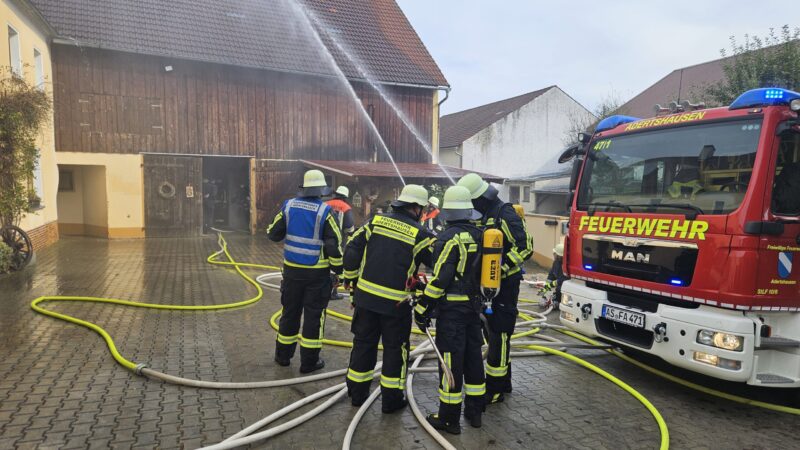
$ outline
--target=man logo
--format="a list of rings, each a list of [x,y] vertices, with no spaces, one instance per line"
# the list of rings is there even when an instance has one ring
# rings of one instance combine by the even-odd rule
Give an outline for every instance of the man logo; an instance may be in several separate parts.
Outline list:
[[[778,255],[778,273],[781,278],[786,279],[790,277],[792,272],[793,264],[793,252],[780,252]]]
[[[640,241],[638,238],[632,237],[624,237],[623,245],[627,247],[637,247],[640,245]]]
[[[649,264],[650,260],[650,256],[649,254],[634,252],[627,252],[620,250],[612,250],[611,255],[611,259],[615,260],[632,262]]]

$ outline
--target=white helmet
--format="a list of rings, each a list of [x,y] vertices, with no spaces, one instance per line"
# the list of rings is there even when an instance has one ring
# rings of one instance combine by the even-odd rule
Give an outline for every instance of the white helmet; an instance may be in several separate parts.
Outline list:
[[[348,198],[349,196],[349,190],[347,186],[341,185],[336,189],[335,193],[343,197]]]

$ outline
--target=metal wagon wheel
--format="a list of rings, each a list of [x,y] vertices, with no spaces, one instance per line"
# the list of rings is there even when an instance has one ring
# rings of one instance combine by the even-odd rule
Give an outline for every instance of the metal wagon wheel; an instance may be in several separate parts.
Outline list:
[[[33,254],[33,249],[31,241],[26,232],[16,226],[10,225],[0,229],[0,238],[4,243],[10,247],[13,253],[12,258],[11,269],[15,271],[22,269],[30,262]]]

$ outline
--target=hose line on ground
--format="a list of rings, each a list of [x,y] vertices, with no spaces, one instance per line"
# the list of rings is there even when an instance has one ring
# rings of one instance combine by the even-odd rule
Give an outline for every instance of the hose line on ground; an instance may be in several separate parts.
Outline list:
[[[279,277],[280,273],[265,274],[255,280],[242,271],[242,267],[272,270],[280,270],[274,266],[238,262],[231,256],[224,238],[220,232],[217,239],[220,250],[211,254],[206,260],[211,264],[231,267],[244,279],[256,289],[256,295],[244,301],[217,305],[175,305],[148,303],[106,298],[75,296],[45,296],[35,299],[31,304],[31,308],[38,313],[79,325],[96,332],[103,338],[115,360],[126,368],[149,377],[172,383],[203,388],[228,389],[247,389],[283,386],[321,380],[344,375],[345,369],[320,374],[288,379],[256,382],[214,382],[188,379],[165,374],[145,367],[127,359],[120,354],[110,334],[96,324],[65,314],[47,310],[41,304],[45,302],[67,301],[100,303],[151,309],[183,311],[215,311],[250,306],[264,297],[261,285],[266,279]],[[220,449],[243,445],[271,437],[311,419],[332,405],[348,393],[342,384],[326,389],[285,407],[211,448]],[[609,374],[577,357],[545,346],[524,342],[522,346],[534,352],[515,352],[522,356],[530,356],[539,352],[564,357],[602,375],[624,389],[645,405],[658,422],[662,437],[662,448],[668,437],[663,420],[653,406],[640,394]],[[424,356],[421,346],[411,354],[419,354],[409,375],[409,399],[415,414],[426,430],[441,444],[447,448],[451,448],[450,444],[435,430],[426,423],[413,399],[413,391],[410,383],[413,379],[413,371],[417,369]],[[248,434],[309,403],[330,394],[334,395],[320,405],[300,416],[276,427],[253,434]],[[511,337],[516,339],[538,333],[546,320],[545,314],[522,310],[520,316],[531,329],[522,331]],[[352,347],[352,342],[324,339],[323,343],[343,347]],[[353,320],[349,316],[328,309],[328,314],[343,320]],[[280,310],[269,319],[272,326],[276,328]],[[358,422],[354,420],[351,424],[352,432],[348,435],[352,437]],[[221,254],[226,257],[228,261],[216,261]],[[275,288],[279,286],[269,283],[269,287]],[[362,411],[358,419],[364,416]]]
[[[614,349],[608,349],[606,351],[646,371],[686,387],[714,396],[735,402],[779,412],[796,415],[800,415],[800,408],[796,408],[749,399],[710,388],[688,381],[667,373],[636,360]],[[555,329],[564,334],[592,345],[599,346],[604,344],[587,337],[566,329]]]

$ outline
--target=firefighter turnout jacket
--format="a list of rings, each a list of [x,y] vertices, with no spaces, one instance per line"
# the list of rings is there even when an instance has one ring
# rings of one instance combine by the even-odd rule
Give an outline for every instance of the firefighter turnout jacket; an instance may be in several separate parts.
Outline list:
[[[333,198],[325,203],[332,208],[332,212],[338,224],[341,231],[346,234],[352,233],[354,229],[354,222],[352,208],[343,198]]]
[[[284,278],[310,279],[320,277],[327,277],[330,271],[340,274],[342,272],[341,233],[329,206],[317,197],[298,197],[286,201],[267,229],[269,239],[275,242],[286,240],[284,247]]]
[[[425,211],[422,216],[421,222],[426,229],[435,234],[441,232],[444,227],[444,223],[441,218],[440,215],[441,210],[438,208],[430,208]]]
[[[440,382],[438,391],[440,402],[437,418],[447,423],[458,423],[462,404],[462,395],[466,395],[465,413],[467,417],[479,417],[483,409],[486,386],[481,348],[483,343],[483,336],[481,330],[480,309],[482,305],[479,294],[480,272],[480,246],[482,233],[474,224],[465,221],[449,223],[442,233],[438,235],[433,251],[434,265],[433,277],[426,287],[423,297],[414,309],[416,314],[426,314],[431,307],[437,309],[436,344],[453,375],[455,386],[449,386],[440,367]]]
[[[398,316],[402,314],[409,314],[409,310],[398,307],[400,303],[407,299],[406,282],[417,271],[420,264],[431,266],[431,245],[434,238],[410,214],[401,209],[396,208],[386,214],[378,214],[354,233],[347,245],[344,258],[344,278],[351,283],[355,282],[354,305],[381,314]]]

